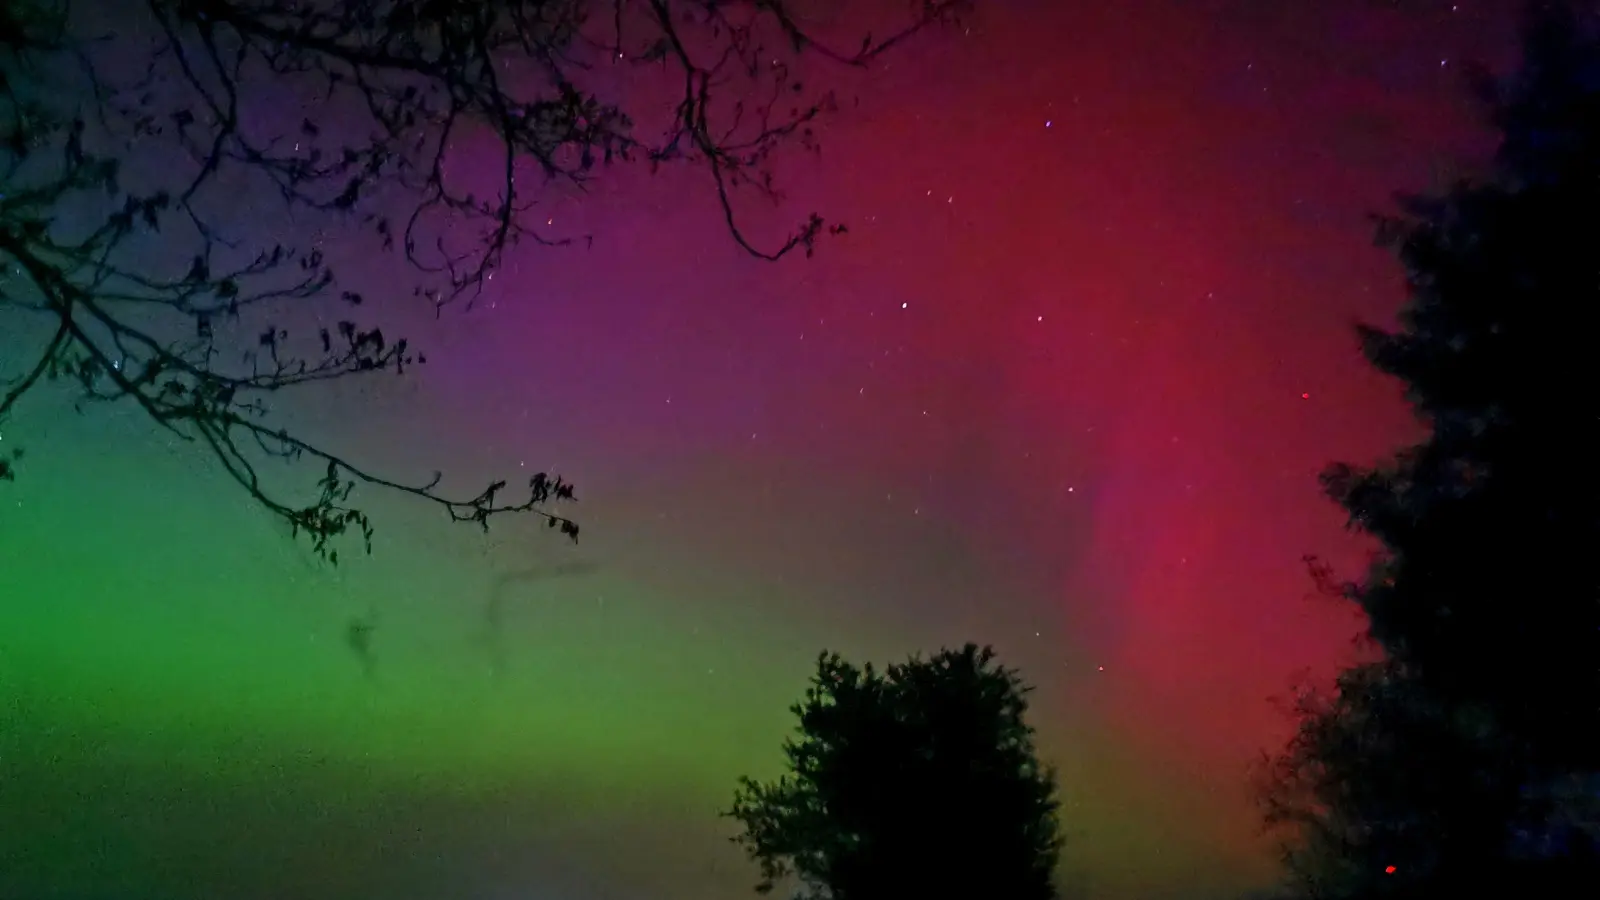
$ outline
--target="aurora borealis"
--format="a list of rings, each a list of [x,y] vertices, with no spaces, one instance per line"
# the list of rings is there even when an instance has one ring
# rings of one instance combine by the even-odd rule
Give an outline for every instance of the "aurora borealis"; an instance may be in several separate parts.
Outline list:
[[[317,437],[400,475],[443,467],[464,484],[518,470],[551,470],[577,482],[584,541],[574,548],[526,523],[502,522],[486,537],[398,499],[368,493],[380,530],[374,556],[321,567],[189,448],[172,447],[130,410],[76,417],[41,393],[0,436],[30,448],[24,477],[0,493],[0,897],[22,900],[734,899],[754,881],[717,816],[740,774],[768,774],[817,651],[881,660],[969,640],[991,643],[1039,687],[1033,719],[1062,778],[1068,890],[1096,898],[1233,897],[1271,874],[1250,803],[1248,767],[1283,727],[1268,698],[1348,654],[1356,620],[1311,594],[1300,556],[1319,552],[1348,570],[1363,559],[1314,479],[1328,460],[1370,458],[1412,433],[1396,389],[1364,368],[1347,325],[1356,317],[1387,322],[1401,298],[1398,271],[1371,243],[1365,217],[1398,189],[1421,189],[1486,149],[1460,85],[1461,59],[1507,60],[1515,3],[1274,0],[1010,0],[886,59],[825,129],[821,158],[784,165],[789,217],[815,207],[851,226],[812,260],[752,261],[729,242],[706,184],[690,175],[621,173],[590,196],[553,203],[548,215],[597,235],[592,249],[520,249],[475,311],[416,329],[431,363],[416,379],[337,386],[293,410]],[[344,639],[352,620],[371,623],[373,667],[365,672]]]

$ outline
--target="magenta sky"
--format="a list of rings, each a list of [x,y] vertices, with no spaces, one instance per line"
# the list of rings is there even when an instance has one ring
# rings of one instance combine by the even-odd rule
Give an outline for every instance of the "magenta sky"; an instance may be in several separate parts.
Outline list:
[[[853,234],[810,263],[752,264],[720,240],[708,198],[678,184],[621,196],[587,210],[601,241],[592,255],[536,260],[543,288],[507,289],[479,365],[449,375],[462,383],[559,384],[551,411],[576,455],[595,447],[608,462],[585,474],[599,530],[662,510],[705,531],[670,529],[656,549],[684,570],[748,565],[808,586],[834,623],[874,621],[906,640],[994,639],[1014,652],[1046,689],[1040,725],[1060,741],[1103,732],[1109,753],[1181,813],[1174,823],[1115,824],[1083,840],[1106,854],[1087,867],[1140,868],[1137,833],[1147,828],[1244,847],[1253,824],[1242,783],[1250,759],[1282,726],[1268,702],[1301,669],[1324,669],[1349,648],[1350,619],[1310,599],[1301,554],[1359,562],[1335,508],[1319,498],[1314,475],[1332,458],[1369,458],[1411,433],[1394,389],[1364,370],[1347,327],[1357,317],[1386,322],[1401,300],[1394,264],[1372,246],[1365,213],[1384,208],[1391,190],[1423,188],[1483,146],[1459,87],[1463,58],[1505,59],[1512,3],[1118,2],[993,3],[967,34],[945,35],[890,63],[827,133],[821,165],[786,171],[791,196],[850,223]],[[538,441],[491,404],[461,425],[486,442]],[[543,322],[554,328],[533,359],[517,349]],[[1066,784],[1114,807],[1117,789]],[[1101,776],[1117,766],[1100,760],[1082,763]]]
[[[763,766],[782,736],[781,709],[822,644],[877,658],[968,639],[993,642],[1041,688],[1036,720],[1064,776],[1072,883],[1102,898],[1191,897],[1247,883],[1264,871],[1245,780],[1253,756],[1282,733],[1269,702],[1300,669],[1323,671],[1348,652],[1354,620],[1308,596],[1302,554],[1360,563],[1314,476],[1331,459],[1368,459],[1411,434],[1395,389],[1364,370],[1347,326],[1357,317],[1386,322],[1401,301],[1397,273],[1362,219],[1397,189],[1420,189],[1485,148],[1459,86],[1464,58],[1507,59],[1514,4],[1439,0],[1013,0],[989,3],[967,33],[947,32],[890,59],[825,131],[822,159],[783,170],[795,215],[815,207],[852,228],[813,259],[764,264],[741,257],[722,233],[707,185],[691,179],[620,177],[582,203],[558,203],[551,215],[596,233],[595,249],[530,252],[513,261],[482,308],[425,336],[433,361],[419,387],[371,413],[378,423],[349,442],[385,461],[448,465],[465,475],[552,464],[580,485],[585,559],[641,587],[623,650],[586,616],[589,588],[549,588],[599,656],[571,658],[627,697],[656,651],[698,670],[739,672],[763,697],[761,709],[679,697],[742,745],[730,758]],[[543,886],[533,863],[490,893],[507,897],[735,897],[748,880],[714,839],[659,837],[715,830],[712,804],[607,814],[608,830],[576,850],[526,834],[560,862],[562,891]],[[455,537],[396,571],[470,572],[486,553]],[[73,647],[40,641],[30,659],[68,668]],[[391,521],[399,544],[436,532]],[[377,882],[350,871],[340,897]],[[283,550],[230,550],[252,565]],[[432,417],[419,424],[390,418],[410,408]]]

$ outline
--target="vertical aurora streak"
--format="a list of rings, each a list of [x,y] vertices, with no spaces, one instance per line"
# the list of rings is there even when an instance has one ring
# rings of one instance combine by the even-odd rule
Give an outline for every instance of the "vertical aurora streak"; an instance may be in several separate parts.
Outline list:
[[[992,642],[1040,688],[1036,721],[1062,771],[1071,883],[1103,898],[1222,896],[1266,872],[1246,793],[1245,768],[1279,725],[1266,701],[1300,668],[1324,668],[1345,651],[1352,621],[1308,600],[1300,554],[1360,559],[1313,480],[1325,460],[1375,454],[1408,432],[1394,389],[1364,371],[1346,327],[1352,317],[1387,318],[1400,297],[1392,264],[1370,246],[1362,217],[1398,187],[1427,185],[1437,161],[1481,151],[1450,61],[1479,54],[1502,60],[1510,4],[1346,4],[1097,0],[996,4],[970,34],[948,34],[895,59],[828,130],[821,162],[785,169],[788,195],[850,223],[852,234],[809,260],[760,265],[729,246],[704,184],[624,178],[568,213],[598,235],[594,249],[521,254],[475,313],[417,334],[433,361],[416,382],[336,390],[304,415],[331,440],[405,472],[445,465],[465,483],[523,466],[556,470],[579,484],[585,540],[576,550],[515,522],[485,538],[382,498],[376,556],[321,569],[188,451],[167,447],[133,415],[73,418],[36,399],[10,427],[29,436],[26,477],[0,494],[0,895],[33,898],[373,900],[744,897],[751,881],[715,815],[739,774],[768,772],[816,651],[882,658],[964,640]],[[344,642],[350,621],[373,621],[370,678]]]

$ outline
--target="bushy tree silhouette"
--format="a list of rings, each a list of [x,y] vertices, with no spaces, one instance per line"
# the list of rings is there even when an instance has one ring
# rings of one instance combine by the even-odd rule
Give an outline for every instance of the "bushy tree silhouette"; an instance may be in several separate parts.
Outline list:
[[[1379,661],[1345,671],[1332,694],[1304,693],[1296,706],[1300,729],[1268,774],[1269,819],[1299,825],[1301,840],[1288,857],[1304,892],[1322,897],[1443,897],[1470,890],[1554,897],[1597,888],[1593,774],[1600,770],[1600,587],[1591,558],[1600,532],[1600,496],[1588,472],[1600,438],[1589,317],[1596,305],[1600,268],[1594,210],[1600,207],[1600,32],[1595,17],[1559,3],[1535,3],[1524,22],[1524,62],[1509,78],[1477,71],[1473,82],[1502,138],[1490,172],[1433,195],[1401,197],[1401,214],[1380,220],[1379,238],[1403,263],[1411,297],[1395,332],[1361,326],[1363,352],[1375,367],[1405,382],[1408,398],[1429,429],[1426,439],[1375,468],[1337,465],[1324,474],[1324,487],[1349,512],[1351,526],[1382,543],[1376,562],[1358,583],[1323,585],[1364,609]]]
[[[1524,795],[1519,747],[1503,738],[1485,716],[1441,703],[1399,664],[1386,659],[1348,668],[1329,691],[1303,689],[1293,705],[1298,727],[1287,748],[1270,762],[1263,791],[1269,825],[1292,829],[1282,857],[1298,896],[1316,898],[1431,897],[1495,882],[1506,888],[1514,875],[1523,887],[1538,872],[1511,857],[1515,828],[1533,809]]]
[[[772,783],[742,779],[729,815],[743,826],[736,840],[760,866],[762,894],[788,879],[799,883],[802,899],[865,900],[893,897],[981,897],[1008,900],[1046,900],[1055,896],[1052,878],[1061,848],[1054,775],[1035,756],[1032,730],[1024,720],[1028,690],[1014,672],[996,664],[993,650],[972,645],[876,670],[869,664],[861,669],[830,653],[822,654],[804,699],[793,707],[799,733],[784,744],[788,773]]]
[[[1372,637],[1446,701],[1483,705],[1554,760],[1599,765],[1600,735],[1600,593],[1588,557],[1597,533],[1597,490],[1585,472],[1596,448],[1594,358],[1585,327],[1572,327],[1597,305],[1596,229],[1586,223],[1600,196],[1600,49],[1593,19],[1580,19],[1563,5],[1538,4],[1527,28],[1524,65],[1511,79],[1477,81],[1504,137],[1491,178],[1460,183],[1437,197],[1403,197],[1404,216],[1384,220],[1381,237],[1404,263],[1412,295],[1399,332],[1362,328],[1365,355],[1377,368],[1404,381],[1410,400],[1430,427],[1428,439],[1378,468],[1334,467],[1324,481],[1358,529],[1379,539],[1387,551],[1376,568],[1350,594],[1370,616]]]
[[[425,360],[413,345],[371,325],[372,307],[385,303],[334,272],[323,239],[364,240],[362,251],[394,254],[412,272],[415,298],[469,307],[512,245],[572,243],[527,212],[536,201],[588,183],[611,164],[688,165],[704,170],[735,242],[769,261],[811,248],[834,227],[814,213],[768,247],[741,229],[733,196],[778,197],[770,163],[783,146],[814,147],[814,123],[836,105],[832,93],[799,80],[802,59],[860,68],[923,29],[958,15],[970,0],[931,0],[916,7],[903,29],[843,53],[814,38],[782,0],[738,4],[690,0],[426,0],[8,0],[0,5],[0,339],[0,426],[44,382],[69,384],[80,401],[129,404],[173,436],[205,448],[255,501],[336,560],[330,541],[349,532],[370,538],[371,523],[349,497],[363,483],[429,500],[456,520],[484,525],[501,513],[531,513],[575,540],[578,525],[548,507],[572,496],[571,486],[551,475],[536,475],[516,498],[498,481],[476,495],[441,494],[439,478],[413,483],[385,478],[288,430],[267,401],[337,379],[404,372]],[[311,460],[324,474],[308,503],[286,498],[262,479],[260,465],[275,458]],[[294,235],[263,238],[258,226],[264,203],[294,216]],[[17,476],[16,434],[6,432],[0,451],[0,481]],[[453,167],[459,143],[476,139],[491,158]],[[321,327],[285,324],[310,309]],[[469,184],[463,170],[487,177]]]

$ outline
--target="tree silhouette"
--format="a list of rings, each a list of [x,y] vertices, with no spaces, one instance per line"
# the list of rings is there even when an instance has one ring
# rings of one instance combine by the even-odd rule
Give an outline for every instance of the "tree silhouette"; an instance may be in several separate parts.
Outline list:
[[[1269,826],[1292,828],[1293,840],[1285,845],[1283,859],[1299,895],[1314,898],[1420,897],[1436,896],[1454,878],[1453,889],[1487,888],[1491,873],[1501,886],[1512,887],[1512,868],[1491,872],[1490,865],[1508,863],[1513,824],[1530,809],[1521,791],[1520,756],[1481,715],[1442,704],[1392,659],[1347,668],[1330,691],[1301,690],[1292,705],[1298,726],[1286,750],[1270,761],[1263,793]]]
[[[1024,720],[1028,691],[1015,672],[995,664],[993,650],[970,645],[875,671],[870,664],[860,669],[831,653],[822,654],[804,699],[792,708],[799,721],[798,734],[784,742],[788,773],[772,783],[742,778],[729,815],[742,825],[737,841],[761,868],[760,893],[772,891],[780,881],[798,880],[801,899],[866,900],[889,897],[984,897],[1031,900],[1056,897],[1052,877],[1061,847],[1054,776],[1035,756],[1032,730]]]
[[[1580,20],[1564,5],[1538,4],[1526,30],[1525,63],[1512,79],[1477,79],[1503,137],[1492,177],[1462,183],[1439,196],[1402,198],[1404,215],[1383,221],[1381,239],[1396,250],[1406,270],[1412,298],[1396,333],[1363,327],[1364,354],[1377,368],[1404,381],[1409,399],[1431,429],[1427,440],[1373,469],[1337,465],[1323,477],[1330,493],[1349,511],[1354,527],[1379,539],[1387,551],[1373,572],[1349,592],[1370,617],[1373,638],[1447,702],[1483,705],[1555,761],[1600,767],[1600,672],[1593,663],[1600,648],[1600,612],[1595,571],[1586,559],[1597,533],[1597,492],[1590,479],[1573,477],[1587,468],[1595,450],[1596,401],[1588,336],[1570,318],[1596,303],[1595,229],[1583,224],[1600,195],[1600,46],[1593,18]]]
[[[901,31],[843,53],[814,38],[784,2],[729,3],[692,0],[180,0],[70,4],[63,0],[9,0],[0,6],[0,334],[40,336],[0,382],[0,425],[44,382],[59,381],[80,401],[132,405],[169,434],[205,448],[250,496],[336,562],[332,539],[351,533],[370,540],[371,522],[349,498],[360,483],[402,492],[439,505],[454,520],[483,525],[498,514],[532,513],[575,540],[579,527],[549,505],[574,496],[561,478],[538,474],[510,499],[503,480],[472,496],[440,493],[440,476],[416,484],[383,477],[286,429],[268,400],[334,380],[406,372],[425,359],[413,346],[369,323],[393,298],[369,296],[331,269],[324,238],[396,256],[411,267],[415,299],[468,308],[515,244],[570,244],[575,237],[542,231],[528,211],[541,198],[584,187],[611,165],[686,165],[705,170],[736,244],[764,260],[812,250],[822,235],[843,230],[813,212],[787,237],[764,247],[740,228],[733,192],[776,200],[772,155],[786,145],[815,148],[813,125],[836,104],[831,92],[800,82],[801,65],[864,66],[926,27],[951,20],[969,0],[924,1]],[[271,459],[310,460],[324,471],[310,502],[290,500],[265,483],[260,466]],[[296,223],[293,236],[261,237],[252,207],[269,203]],[[459,144],[476,140],[492,147],[492,161],[451,168]],[[4,434],[0,481],[17,475],[16,440]],[[293,334],[284,320],[295,315],[322,323]],[[462,169],[489,176],[487,185],[469,183]]]
[[[1596,447],[1593,357],[1582,310],[1593,308],[1600,271],[1593,214],[1600,200],[1600,30],[1592,14],[1581,16],[1564,3],[1530,4],[1520,70],[1500,80],[1478,70],[1473,82],[1502,138],[1491,172],[1430,196],[1402,196],[1400,214],[1380,220],[1379,243],[1394,250],[1405,268],[1410,297],[1396,332],[1361,326],[1362,350],[1374,367],[1405,382],[1409,400],[1429,429],[1426,439],[1377,467],[1333,466],[1322,478],[1329,495],[1346,508],[1353,528],[1378,539],[1383,551],[1361,581],[1336,585],[1325,569],[1315,569],[1325,588],[1363,608],[1380,661],[1347,670],[1331,694],[1303,693],[1296,706],[1299,731],[1269,772],[1268,820],[1299,826],[1301,840],[1288,857],[1304,891],[1320,897],[1431,896],[1498,890],[1525,896],[1565,896],[1561,883],[1597,877],[1594,773],[1600,772],[1600,589],[1592,562],[1600,497],[1588,472]]]

